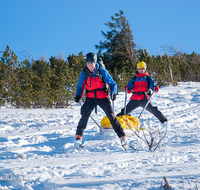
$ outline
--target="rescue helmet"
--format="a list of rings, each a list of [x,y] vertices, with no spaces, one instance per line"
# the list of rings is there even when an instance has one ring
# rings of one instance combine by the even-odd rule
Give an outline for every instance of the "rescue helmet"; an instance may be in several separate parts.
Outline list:
[[[142,68],[144,68],[146,71],[146,63],[142,61],[137,64],[137,69]]]
[[[96,54],[95,54],[91,52],[87,54],[86,53],[86,58],[85,59],[86,63],[95,63],[97,60],[97,58]]]

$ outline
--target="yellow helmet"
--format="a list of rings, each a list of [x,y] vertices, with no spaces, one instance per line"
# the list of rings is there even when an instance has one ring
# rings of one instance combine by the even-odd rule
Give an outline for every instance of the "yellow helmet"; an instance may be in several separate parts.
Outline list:
[[[146,63],[142,61],[137,64],[137,69],[142,68],[144,68],[146,71]]]

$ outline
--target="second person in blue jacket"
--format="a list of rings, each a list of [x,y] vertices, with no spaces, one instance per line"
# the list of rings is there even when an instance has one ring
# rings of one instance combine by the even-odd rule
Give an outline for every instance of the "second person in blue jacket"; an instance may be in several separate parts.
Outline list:
[[[128,114],[135,109],[139,107],[143,107],[144,108],[147,103],[149,99],[149,95],[152,94],[152,90],[155,90],[156,94],[159,90],[159,88],[155,83],[153,79],[154,78],[151,78],[146,70],[146,63],[142,61],[137,64],[137,68],[136,77],[132,77],[129,82],[125,89],[128,93],[132,93],[132,95],[129,102],[126,106],[126,112],[125,114]],[[158,118],[161,123],[165,125],[166,125],[168,120],[164,114],[155,106],[154,107],[150,101],[148,105],[146,108],[146,110],[153,114],[156,118]],[[124,115],[124,109],[122,109],[120,113],[117,114],[117,116],[119,116]]]

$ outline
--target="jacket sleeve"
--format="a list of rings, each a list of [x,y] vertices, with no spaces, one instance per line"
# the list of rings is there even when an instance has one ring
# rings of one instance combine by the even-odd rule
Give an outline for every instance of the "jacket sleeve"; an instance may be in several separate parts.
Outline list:
[[[132,77],[129,82],[127,86],[128,86],[128,90],[131,91],[133,88],[133,78],[135,77]]]
[[[101,73],[104,80],[110,87],[110,93],[112,94],[114,91],[114,94],[117,94],[117,84],[112,78],[109,73],[105,68],[101,68]]]
[[[157,87],[157,85],[154,80],[154,79],[150,77],[150,87],[153,91],[155,87],[156,85]]]
[[[82,71],[79,78],[76,91],[76,97],[78,95],[82,96],[82,94],[84,89],[85,81],[85,73],[86,72]]]

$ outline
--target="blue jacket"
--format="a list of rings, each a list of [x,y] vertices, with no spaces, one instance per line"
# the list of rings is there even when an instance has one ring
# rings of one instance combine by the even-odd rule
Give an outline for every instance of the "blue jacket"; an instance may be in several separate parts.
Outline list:
[[[134,86],[133,83],[133,79],[134,77],[131,78],[127,86],[128,88],[128,93],[134,92],[133,93],[133,94],[130,99],[133,100],[142,100],[144,99],[144,95],[146,95],[145,99],[149,99],[149,98],[148,94],[136,94],[139,92],[147,92],[148,90],[147,76],[149,75],[147,71],[143,74],[138,74],[140,73],[136,72],[136,76],[137,76],[134,82]],[[156,84],[153,79],[153,78],[150,77],[150,84],[149,89],[150,87],[153,91],[154,89],[156,85]],[[134,93],[135,91],[135,95]]]
[[[109,73],[105,68],[101,67],[101,74],[104,82],[103,82],[99,79],[98,74],[99,65],[100,64],[96,63],[96,67],[94,72],[90,75],[88,77],[86,82],[85,79],[85,71],[83,70],[80,75],[77,87],[76,94],[82,96],[82,95],[84,88],[85,87],[87,91],[91,91],[93,92],[88,92],[86,95],[86,97],[93,98],[95,98],[94,94],[95,93],[91,90],[102,89],[105,87],[105,82],[109,85],[111,94],[114,92],[116,95],[117,93],[117,85],[115,81],[112,78]],[[97,91],[97,99],[102,99],[108,97],[109,93],[103,90]]]

